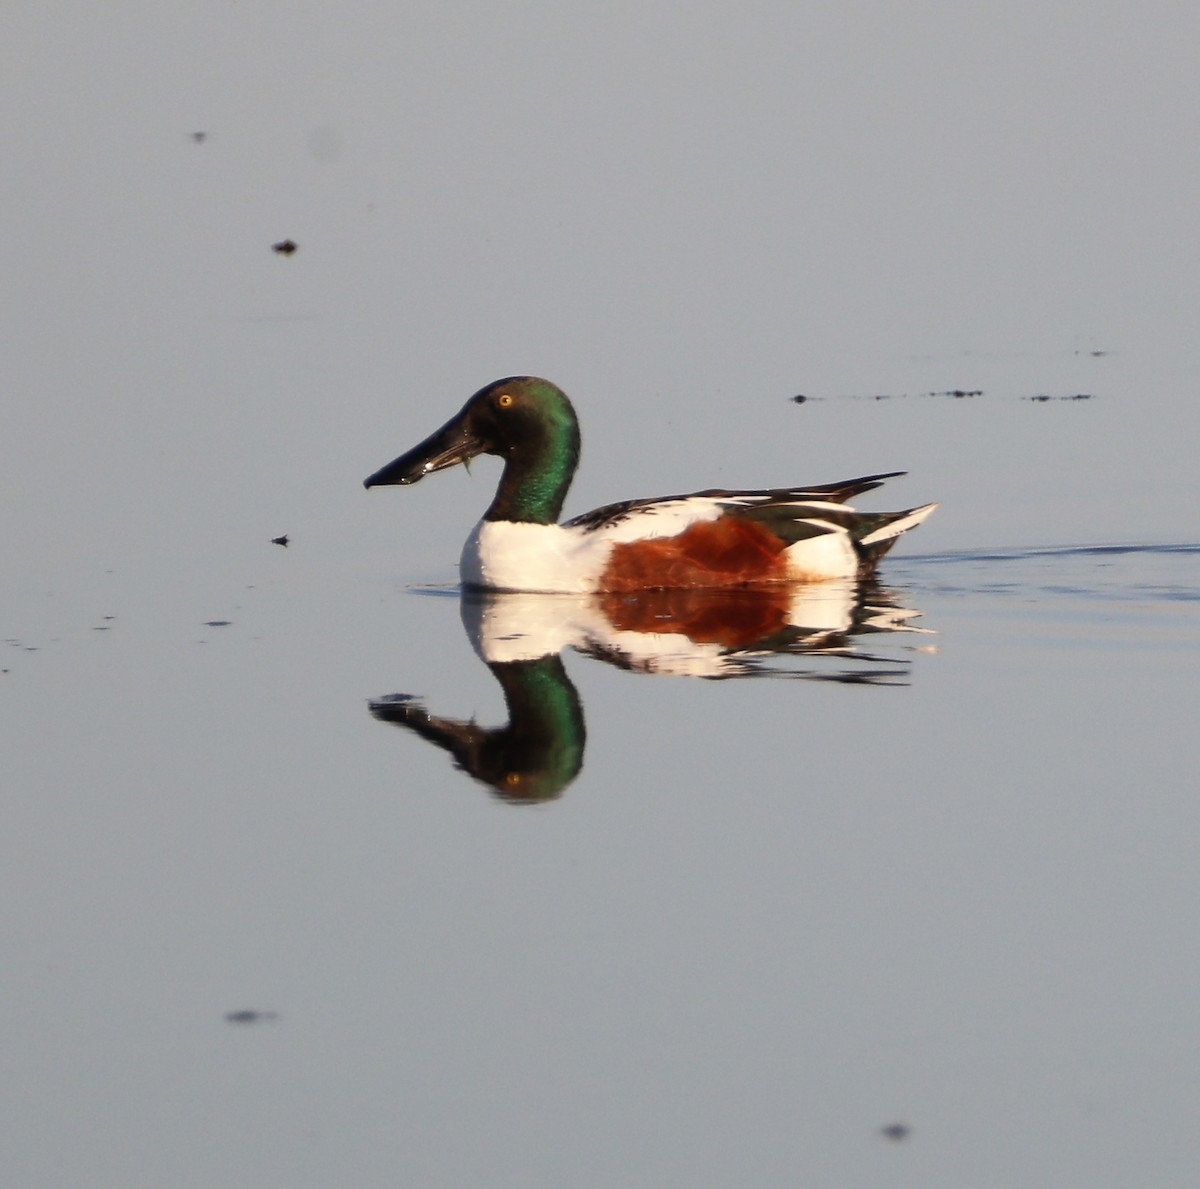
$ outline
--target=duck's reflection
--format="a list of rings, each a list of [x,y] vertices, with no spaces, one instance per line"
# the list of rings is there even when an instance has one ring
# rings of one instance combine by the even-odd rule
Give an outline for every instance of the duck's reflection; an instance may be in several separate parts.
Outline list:
[[[577,690],[567,676],[559,653],[531,659],[488,663],[503,689],[509,724],[487,730],[474,722],[434,716],[413,696],[398,694],[371,703],[371,712],[379,719],[406,727],[452,754],[457,766],[496,791],[504,800],[519,804],[552,800],[573,780],[582,767],[585,738],[584,718]]]
[[[465,592],[460,601],[463,624],[475,650],[499,682],[504,694],[509,723],[497,729],[431,714],[414,694],[393,694],[370,703],[371,713],[381,720],[404,726],[452,754],[455,764],[512,804],[553,800],[575,778],[582,766],[586,734],[579,694],[566,672],[560,655],[565,648],[640,673],[724,679],[743,677],[786,677],[881,685],[906,684],[910,661],[861,652],[856,638],[871,633],[924,632],[908,623],[920,612],[901,607],[894,596],[874,584],[849,583],[802,587],[741,588],[726,590],[671,590],[583,596]],[[797,665],[797,658],[812,659],[812,664]]]

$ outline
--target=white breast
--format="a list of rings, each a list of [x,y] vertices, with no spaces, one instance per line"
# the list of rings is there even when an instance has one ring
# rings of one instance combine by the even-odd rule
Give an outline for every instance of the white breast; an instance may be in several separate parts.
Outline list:
[[[463,584],[500,590],[564,593],[582,593],[593,589],[611,551],[611,542],[597,536],[561,526],[493,521],[480,521],[465,543],[460,562],[461,579]]]

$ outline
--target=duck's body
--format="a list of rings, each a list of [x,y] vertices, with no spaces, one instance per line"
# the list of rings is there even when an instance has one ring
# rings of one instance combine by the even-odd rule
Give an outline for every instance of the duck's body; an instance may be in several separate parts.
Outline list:
[[[933,512],[936,503],[895,513],[859,513],[843,502],[903,472],[893,472],[815,487],[750,491],[715,490],[606,506],[560,524],[557,519],[579,457],[578,424],[567,396],[549,382],[531,377],[511,377],[491,384],[472,397],[458,416],[424,442],[366,479],[365,486],[414,483],[426,474],[487,452],[505,458],[505,469],[492,505],[468,538],[460,560],[463,584],[484,589],[575,593],[663,588],[722,587],[860,577],[869,574],[898,537]]]
[[[903,530],[927,515],[931,508],[900,514],[908,523],[862,515],[820,493],[781,491],[751,492],[712,491],[598,509],[560,525],[481,520],[467,540],[461,558],[461,578],[467,586],[489,589],[572,593],[821,581],[859,575],[873,569],[877,558]],[[858,490],[877,486],[883,475],[854,481]],[[809,534],[788,543],[788,530]],[[856,541],[854,529],[865,529]]]

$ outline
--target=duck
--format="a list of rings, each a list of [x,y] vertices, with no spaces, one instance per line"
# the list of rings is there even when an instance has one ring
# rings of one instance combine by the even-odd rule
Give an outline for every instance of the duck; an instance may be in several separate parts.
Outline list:
[[[510,376],[481,387],[451,420],[419,444],[367,477],[365,488],[414,484],[428,475],[485,454],[498,456],[505,462],[495,496],[463,547],[459,575],[465,589],[572,594],[633,592],[641,590],[737,587],[869,578],[898,537],[930,516],[936,502],[896,512],[859,512],[845,502],[905,473],[896,471],[812,486],[747,490],[709,489],[683,495],[628,500],[600,507],[560,523],[559,518],[580,457],[579,420],[567,395],[552,382],[535,376]]]

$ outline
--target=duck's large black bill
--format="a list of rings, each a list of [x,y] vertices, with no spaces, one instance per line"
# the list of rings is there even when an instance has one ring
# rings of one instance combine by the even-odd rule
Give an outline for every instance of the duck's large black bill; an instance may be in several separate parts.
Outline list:
[[[450,422],[413,449],[389,463],[363,481],[366,488],[383,485],[408,485],[416,482],[429,473],[468,461],[487,449],[487,443],[474,434],[460,415]]]

